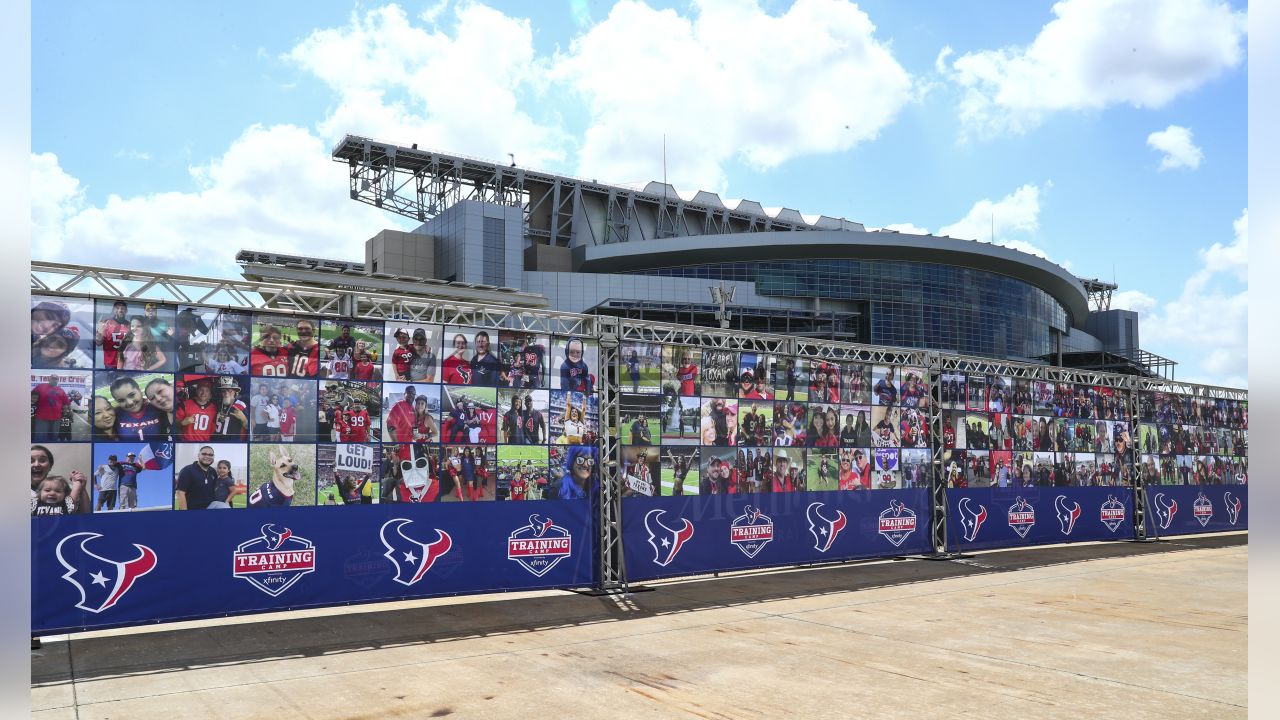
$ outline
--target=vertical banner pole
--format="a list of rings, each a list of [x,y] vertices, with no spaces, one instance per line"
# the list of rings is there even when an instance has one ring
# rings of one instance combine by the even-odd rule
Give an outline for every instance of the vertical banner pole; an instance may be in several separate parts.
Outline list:
[[[1125,463],[1129,470],[1133,489],[1133,518],[1134,540],[1141,542],[1147,539],[1145,516],[1146,512],[1147,496],[1145,479],[1142,475],[1139,460],[1139,425],[1140,417],[1139,384],[1136,377],[1128,379],[1125,385],[1128,395],[1128,402],[1130,437],[1129,457]]]
[[[947,519],[948,511],[945,476],[942,465],[944,448],[943,437],[943,414],[941,408],[941,386],[942,364],[940,354],[931,352],[924,355],[923,359],[929,376],[930,407],[929,412],[929,438],[931,457],[929,478],[931,506],[929,522],[933,551],[928,558],[943,560],[959,557],[958,553],[949,553],[947,545]]]
[[[600,407],[600,470],[599,514],[597,518],[598,558],[599,565],[598,590],[606,592],[626,592],[628,588],[624,558],[622,551],[621,500],[621,487],[622,447],[619,441],[620,426],[619,407],[619,319],[600,315],[597,319],[599,336],[601,382],[598,387]]]

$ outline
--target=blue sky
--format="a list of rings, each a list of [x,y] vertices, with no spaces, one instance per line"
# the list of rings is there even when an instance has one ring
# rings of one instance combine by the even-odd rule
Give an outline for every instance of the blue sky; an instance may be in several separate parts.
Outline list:
[[[347,200],[344,168],[327,159],[330,146],[346,132],[503,161],[511,151],[521,164],[623,184],[661,178],[663,134],[667,136],[669,177],[676,186],[882,226],[987,239],[994,219],[995,241],[1043,254],[1082,276],[1116,279],[1123,291],[1116,302],[1142,312],[1142,347],[1180,361],[1179,378],[1234,385],[1246,384],[1247,90],[1245,4],[1215,0],[1067,0],[1061,3],[1003,2],[701,0],[693,3],[591,2],[137,3],[128,8],[92,2],[35,3],[32,9],[33,258],[233,276],[235,248],[270,248],[341,257],[363,257],[362,241],[383,227],[408,227],[399,218]]]

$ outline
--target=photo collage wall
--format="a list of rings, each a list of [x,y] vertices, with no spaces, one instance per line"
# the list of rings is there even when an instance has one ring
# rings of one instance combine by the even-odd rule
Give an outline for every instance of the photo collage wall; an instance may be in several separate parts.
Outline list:
[[[619,367],[623,497],[917,488],[928,487],[930,395],[924,368],[832,362],[755,353],[647,343],[624,343],[620,348]]]
[[[303,316],[129,300],[31,298],[32,516],[145,510],[585,498],[598,481],[598,347],[594,340],[506,330]]]
[[[1132,485],[1131,471],[1135,453],[1142,453],[1152,434],[1140,423],[1137,441],[1131,438],[1128,393],[1108,387],[1018,379],[992,375],[965,375],[953,373],[943,375],[941,389],[944,430],[943,468],[949,487],[1015,486],[1091,486]],[[1224,459],[1224,466],[1248,466],[1246,457]],[[1140,402],[1148,395],[1139,393]]]
[[[1169,485],[1244,484],[1248,483],[1248,401],[1202,398],[1180,394],[1156,392],[1140,394],[1137,449],[1140,457],[1140,471],[1146,483]]]
[[[949,487],[1049,487],[1129,485],[1132,448],[1128,395],[1108,387],[1018,379],[998,375],[943,373],[940,386],[943,416],[943,471]]]

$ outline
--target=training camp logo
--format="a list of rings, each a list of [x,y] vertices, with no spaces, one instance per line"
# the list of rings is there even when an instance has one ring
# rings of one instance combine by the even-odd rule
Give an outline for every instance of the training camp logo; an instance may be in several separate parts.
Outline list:
[[[679,531],[668,527],[660,521],[660,517],[665,514],[666,510],[654,509],[645,514],[644,523],[648,536],[648,542],[655,553],[653,561],[657,565],[665,567],[673,561],[692,536],[694,531],[694,526],[688,519],[680,518],[683,525]]]
[[[973,510],[971,498],[964,497],[959,500],[958,507],[963,539],[967,542],[974,542],[982,526],[988,518],[988,513],[986,507],[979,504],[977,511]]]
[[[835,519],[828,519],[819,512],[825,505],[820,502],[814,502],[807,507],[806,512],[809,530],[815,541],[814,549],[825,554],[834,544],[837,537],[847,526],[847,516],[841,511],[837,511]]]
[[[133,545],[139,553],[136,558],[123,562],[107,559],[89,550],[86,546],[89,541],[103,536],[99,533],[81,532],[66,536],[54,549],[59,563],[68,571],[60,577],[76,587],[81,597],[74,607],[97,614],[113,606],[134,586],[138,579],[152,571],[157,565],[157,555],[151,548],[138,544]]]
[[[529,517],[528,524],[515,530],[510,534],[508,542],[508,558],[517,562],[528,571],[538,577],[542,577],[562,560],[572,555],[572,538],[568,530],[554,524],[553,520],[534,514]]]
[[[749,558],[753,558],[774,538],[774,527],[770,517],[766,516],[758,509],[748,504],[744,509],[744,513],[733,520],[730,527],[730,542],[737,547]]]
[[[272,524],[261,525],[260,536],[240,544],[233,553],[233,576],[244,579],[263,592],[275,598],[298,582],[304,575],[314,572],[316,551],[311,541],[295,536],[288,527],[281,530]]]
[[[878,530],[881,535],[896,547],[900,547],[907,537],[917,529],[917,518],[913,510],[906,508],[903,502],[890,500],[889,507],[879,514]]]
[[[1026,537],[1029,531],[1036,524],[1035,508],[1019,496],[1009,509],[1007,517],[1009,526],[1022,538]]]
[[[1079,502],[1073,502],[1071,507],[1067,505],[1067,497],[1064,495],[1058,495],[1055,499],[1055,510],[1056,516],[1060,524],[1060,529],[1063,535],[1069,536],[1074,528],[1076,522],[1082,514],[1082,510]]]
[[[1224,495],[1224,502],[1229,521],[1232,526],[1236,525],[1242,508],[1242,501],[1238,498],[1233,496],[1230,491],[1226,491]]]
[[[405,534],[405,530],[414,521],[402,518],[394,518],[383,524],[380,529],[380,539],[387,551],[383,556],[392,563],[395,570],[394,581],[406,586],[412,586],[421,580],[437,560],[449,552],[453,545],[452,537],[444,530],[434,529],[437,538],[429,543],[422,542]]]
[[[1208,499],[1204,493],[1200,492],[1193,504],[1193,515],[1203,528],[1211,520],[1214,514],[1214,510],[1212,502]]]
[[[1125,520],[1126,516],[1126,509],[1124,504],[1117,500],[1114,495],[1108,495],[1108,500],[1101,505],[1100,514],[1100,519],[1103,525],[1107,527],[1113,534]]]
[[[1156,493],[1153,500],[1153,508],[1159,528],[1165,530],[1169,529],[1178,510],[1178,506],[1176,500],[1170,500],[1166,502],[1164,493]]]

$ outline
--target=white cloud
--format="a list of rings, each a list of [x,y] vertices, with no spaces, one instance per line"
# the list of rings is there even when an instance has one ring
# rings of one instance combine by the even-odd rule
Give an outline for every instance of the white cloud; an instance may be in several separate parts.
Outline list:
[[[909,234],[927,235],[929,232],[927,228],[919,227],[911,223],[895,223],[884,226],[884,229],[896,231],[900,233]]]
[[[1248,212],[1246,208],[1233,224],[1234,239],[1228,244],[1217,243],[1199,251],[1200,268],[1185,281],[1178,298],[1161,305],[1145,293],[1130,291],[1113,295],[1112,307],[1135,310],[1140,313],[1140,340],[1143,347],[1183,363],[1179,379],[1242,387],[1247,385],[1248,353],[1248,299],[1247,276],[1248,252]]]
[[[118,158],[144,161],[149,161],[151,157],[150,153],[143,151],[129,150],[121,149],[116,152],[115,156]]]
[[[994,240],[996,244],[1049,259],[1047,253],[1033,242],[1039,229],[1040,196],[1041,187],[1031,184],[1025,184],[996,202],[987,198],[977,201],[963,218],[938,230],[937,234],[958,238],[988,242]],[[1045,188],[1051,187],[1051,183],[1046,183]]]
[[[239,275],[233,254],[242,247],[342,258],[362,258],[364,240],[395,222],[390,214],[349,200],[344,167],[332,162],[324,143],[306,129],[286,125],[267,128],[255,125],[249,128],[220,158],[189,170],[199,189],[193,192],[170,192],[124,198],[112,194],[102,206],[86,205],[78,180],[63,171],[53,153],[33,155],[32,196],[41,200],[33,207],[33,258],[113,267],[136,268],[226,277]]]
[[[592,23],[591,13],[588,0],[569,0],[570,15],[575,25],[580,28],[588,26]]]
[[[673,10],[656,10],[637,0],[622,0],[600,21],[574,40],[569,50],[553,59],[548,77],[570,87],[586,101],[589,115],[577,171],[614,182],[661,179],[663,138],[666,134],[669,181],[675,186],[724,191],[727,163],[739,161],[758,169],[768,169],[801,155],[843,151],[876,137],[912,97],[913,80],[892,55],[889,43],[876,37],[874,24],[856,5],[838,0],[799,0],[782,15],[769,15],[756,0],[696,0],[687,16]]]
[[[945,48],[936,61],[946,75],[964,90],[959,111],[965,135],[992,135],[1007,132],[1024,132],[1039,124],[1047,112],[1074,110],[1097,110],[1121,103],[1141,108],[1158,108],[1239,65],[1244,55],[1242,44],[1247,24],[1246,14],[1218,0],[1064,0],[1053,5],[1054,19],[1045,25],[1030,45],[966,53],[947,63],[950,48]]]
[[[346,134],[364,135],[400,144],[420,143],[422,147],[495,159],[514,153],[523,165],[543,165],[563,159],[569,136],[556,126],[538,122],[520,107],[520,94],[537,91],[543,73],[534,52],[530,21],[515,19],[478,3],[464,2],[454,6],[452,27],[442,27],[443,4],[429,6],[421,16],[432,28],[417,27],[397,4],[352,14],[346,26],[314,31],[286,54],[286,58],[325,82],[338,96],[337,104],[317,128],[326,141],[334,142]]]
[[[222,155],[190,169],[198,190],[109,198],[87,205],[79,181],[61,168],[54,154],[33,156],[33,186],[39,199],[33,213],[35,258],[219,275],[238,275],[231,251],[242,246],[342,257],[361,257],[361,242],[381,228],[397,224],[396,216],[350,201],[342,169],[330,160],[329,147],[348,132],[498,160],[513,152],[522,166],[554,167],[576,153],[583,173],[606,180],[647,180],[661,177],[661,135],[666,129],[674,184],[722,191],[727,163],[739,161],[764,169],[800,155],[844,150],[875,137],[912,98],[913,83],[862,10],[843,0],[799,0],[781,16],[769,15],[756,0],[699,0],[689,11],[655,10],[636,0],[622,0],[603,22],[587,27],[567,51],[541,57],[534,51],[532,24],[475,2],[431,2],[413,19],[397,5],[353,11],[345,25],[312,31],[283,57],[330,88],[336,100],[315,128],[250,126]],[[579,93],[585,99],[581,153],[558,110],[548,110],[547,94]],[[769,52],[760,52],[760,38],[769,38]]]
[[[1137,312],[1141,315],[1145,315],[1157,309],[1159,304],[1156,298],[1139,290],[1120,290],[1113,293],[1111,307],[1115,309],[1123,309]]]
[[[61,255],[65,246],[63,226],[67,219],[77,213],[84,206],[84,191],[78,179],[63,171],[54,153],[43,153],[31,155],[32,239],[32,257],[48,259]]]
[[[1160,170],[1183,168],[1197,169],[1203,157],[1202,149],[1194,144],[1191,129],[1175,125],[1170,125],[1165,130],[1153,132],[1147,137],[1147,143],[1150,147],[1163,153]]]

